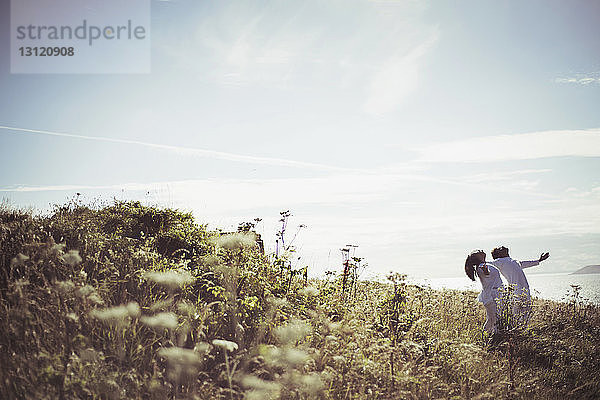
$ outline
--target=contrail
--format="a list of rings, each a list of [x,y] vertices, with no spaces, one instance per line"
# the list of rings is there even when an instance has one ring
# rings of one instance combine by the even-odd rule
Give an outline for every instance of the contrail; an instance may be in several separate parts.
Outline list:
[[[7,131],[20,132],[62,137],[106,142],[135,145],[187,154],[203,157],[229,161],[256,164],[312,169],[331,171],[355,172],[360,170],[349,168],[339,167],[325,164],[297,161],[278,158],[253,156],[203,149],[152,143],[133,140],[81,135],[59,132],[3,126],[0,126],[0,128]]]
[[[460,180],[419,174],[396,173],[394,172],[388,173],[384,170],[376,169],[360,169],[340,167],[317,163],[312,163],[276,158],[251,156],[232,153],[209,150],[151,143],[133,140],[81,135],[49,131],[4,126],[0,126],[2,130],[38,134],[115,143],[137,145],[203,157],[237,162],[320,170],[350,173],[362,175],[385,175],[391,178],[413,181],[434,183],[467,187],[473,187],[487,190],[491,192],[511,193],[524,194],[521,190],[492,185],[484,186],[480,183],[465,182]],[[103,186],[60,185],[56,186],[0,188],[0,192],[56,191],[84,189],[113,189],[113,186]],[[529,192],[529,195],[546,198],[558,198],[557,196],[545,193]]]

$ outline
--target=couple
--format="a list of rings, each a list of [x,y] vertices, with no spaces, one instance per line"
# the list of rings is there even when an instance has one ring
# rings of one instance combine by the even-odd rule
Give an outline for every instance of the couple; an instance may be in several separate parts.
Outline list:
[[[482,287],[482,291],[477,299],[485,306],[487,316],[484,330],[490,334],[496,333],[497,311],[503,307],[503,299],[507,294],[500,289],[504,286],[499,274],[503,275],[512,291],[512,298],[507,300],[511,301],[512,318],[520,324],[527,324],[531,308],[531,298],[529,292],[529,285],[522,269],[538,265],[549,257],[549,253],[542,253],[539,259],[534,261],[518,261],[510,258],[508,248],[501,246],[491,252],[494,261],[486,263],[486,253],[482,250],[474,250],[467,258],[465,262],[465,272],[470,279],[475,281],[475,274],[479,277]]]

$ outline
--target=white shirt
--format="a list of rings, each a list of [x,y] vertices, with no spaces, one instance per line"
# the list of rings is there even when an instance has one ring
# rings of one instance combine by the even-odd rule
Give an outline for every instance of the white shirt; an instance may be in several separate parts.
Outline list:
[[[486,275],[483,269],[484,264],[480,264],[477,268],[476,271],[482,285],[482,292],[478,295],[478,300],[485,305],[500,297],[499,296],[498,288],[502,287],[503,285],[498,269],[489,263],[486,263],[489,273],[490,274]]]
[[[522,269],[534,266],[539,265],[539,261],[518,261],[508,257],[502,257],[504,258],[499,258],[491,262],[500,272],[506,279],[508,284],[514,287],[516,292],[525,289],[529,290],[529,285],[526,277]]]

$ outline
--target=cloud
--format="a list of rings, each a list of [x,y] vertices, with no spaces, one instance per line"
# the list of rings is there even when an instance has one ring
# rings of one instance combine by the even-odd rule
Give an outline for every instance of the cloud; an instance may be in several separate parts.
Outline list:
[[[416,149],[420,154],[417,161],[426,162],[488,162],[518,160],[535,159],[553,157],[600,157],[600,128],[584,130],[576,130],[544,131],[521,134],[480,137],[451,142],[437,143]]]
[[[362,109],[366,112],[375,115],[382,115],[388,113],[393,110],[415,91],[418,86],[422,59],[429,51],[437,41],[439,33],[435,32],[425,41],[419,44],[406,54],[403,55],[397,54],[389,58],[387,62],[382,65],[369,83],[367,98]]]
[[[152,143],[134,140],[112,138],[108,137],[89,136],[50,131],[4,126],[0,126],[0,130],[31,134],[37,134],[60,137],[124,144],[141,146],[189,155],[235,162],[279,166],[327,171],[352,171],[352,169],[317,163],[299,161],[277,158],[246,155],[196,148]]]
[[[318,178],[258,179],[213,179],[103,185],[68,185],[2,188],[1,192],[27,199],[31,192],[54,192],[46,194],[58,200],[60,191],[82,191],[84,198],[96,198],[98,193],[104,198],[117,197],[150,202],[193,211],[200,222],[210,222],[212,226],[233,230],[240,221],[261,217],[265,240],[271,242],[278,223],[278,211],[290,208],[295,215],[292,226],[303,222],[309,228],[302,231],[298,243],[303,261],[311,258],[311,266],[320,271],[336,262],[339,248],[347,243],[359,244],[360,256],[366,256],[372,272],[384,273],[391,268],[422,275],[425,270],[438,274],[453,275],[452,269],[448,269],[449,255],[455,255],[459,261],[471,247],[490,247],[499,240],[518,243],[542,236],[578,235],[580,243],[589,243],[593,238],[589,235],[600,234],[600,189],[596,184],[553,193],[553,199],[541,198],[519,190],[518,196],[509,193],[505,185],[482,187],[481,176],[466,177],[470,183],[458,187],[452,182],[407,175],[337,174]],[[498,180],[530,174],[542,174],[544,170],[520,170],[497,175]],[[447,256],[445,262],[438,264],[440,254]],[[415,185],[417,178],[422,184]]]
[[[13,186],[0,188],[0,192],[11,193],[43,192],[56,191],[70,191],[93,190],[117,190],[128,185],[56,185],[36,186],[18,185]]]
[[[462,177],[461,181],[475,184],[482,183],[500,183],[509,182],[523,175],[540,174],[552,172],[552,169],[521,169],[523,170],[501,171],[493,171],[474,174]]]
[[[430,35],[432,29],[424,20],[423,16],[426,6],[422,2],[402,1],[381,2],[365,1],[305,0],[301,2],[271,2],[267,6],[253,3],[221,2],[208,14],[203,10],[194,21],[194,35],[188,38],[168,37],[158,47],[181,67],[199,79],[226,85],[243,87],[255,85],[272,88],[322,91],[333,88],[346,89],[346,97],[350,93],[357,105],[372,113],[381,114],[391,109],[415,88],[420,68],[420,60],[437,38],[437,33]],[[365,87],[369,93],[365,102]]]
[[[595,73],[579,74],[570,77],[566,77],[556,78],[554,82],[561,83],[574,84],[585,85],[596,84],[600,84],[600,72],[593,72]]]
[[[199,206],[222,212],[234,210],[253,209],[264,207],[289,206],[303,204],[328,204],[361,203],[375,201],[383,195],[382,189],[389,185],[391,177],[385,176],[346,174],[315,178],[259,179],[215,179],[136,183],[129,183],[105,185],[65,185],[19,186],[0,188],[0,192],[10,192],[14,193],[60,191],[91,191],[108,192],[124,190],[134,192],[155,192],[167,186],[175,200],[190,204],[195,202]]]

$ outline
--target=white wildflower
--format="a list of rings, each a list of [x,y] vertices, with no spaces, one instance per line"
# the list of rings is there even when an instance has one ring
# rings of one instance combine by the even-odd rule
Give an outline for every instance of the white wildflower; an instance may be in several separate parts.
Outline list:
[[[338,365],[342,365],[345,364],[346,360],[345,357],[338,355],[334,355],[332,359],[334,363]]]
[[[256,245],[256,234],[252,232],[240,232],[238,233],[226,234],[222,235],[216,239],[216,243],[218,246],[228,250],[234,250],[238,249],[251,248]]]
[[[28,259],[29,261],[29,257],[21,253],[20,253],[15,256],[15,257],[11,259],[11,267],[22,266]]]
[[[336,336],[332,335],[327,335],[325,338],[325,342],[327,345],[334,346],[338,344],[338,339]]]
[[[300,384],[303,391],[308,394],[315,395],[324,387],[324,384],[320,377],[315,372],[310,374],[300,376]]]
[[[194,305],[188,302],[184,301],[181,302],[177,304],[177,309],[179,313],[191,317],[195,316],[197,313],[197,311]]]
[[[89,285],[86,285],[77,290],[76,294],[79,298],[80,297],[84,298],[95,292],[95,288]]]
[[[84,362],[90,363],[94,363],[100,359],[102,358],[102,353],[98,353],[95,349],[91,348],[87,348],[87,349],[80,350],[79,355],[80,359]]]
[[[217,347],[224,349],[229,352],[230,352],[234,351],[238,349],[238,344],[234,342],[225,340],[216,339],[212,341],[212,344]]]
[[[139,306],[137,306],[137,303],[129,303],[128,305],[124,305],[103,309],[96,309],[91,311],[91,316],[109,324],[119,326],[123,326],[128,324],[130,317],[135,317],[136,305],[139,312]]]
[[[300,290],[300,294],[310,297],[314,297],[319,295],[319,290],[316,288],[312,286],[308,286]]]
[[[75,323],[77,323],[79,321],[79,317],[76,314],[71,312],[66,315],[67,319]]]
[[[75,290],[75,286],[73,282],[69,280],[67,281],[59,281],[55,282],[55,286],[58,291],[63,294],[67,294],[70,293]]]
[[[174,301],[171,297],[165,300],[158,300],[149,307],[149,310],[154,313],[158,311],[160,311],[164,310],[168,308],[173,304]]]
[[[211,345],[205,342],[200,342],[195,344],[194,349],[197,353],[201,354],[205,353],[209,351],[211,347]]]
[[[305,364],[309,359],[309,357],[307,353],[303,351],[296,348],[288,348],[284,350],[283,355],[285,361],[290,364],[296,366]]]
[[[321,373],[322,380],[329,381],[333,380],[336,375],[337,375],[337,371],[331,367],[330,366],[326,366],[324,370]]]
[[[202,265],[213,268],[219,265],[221,261],[218,256],[214,255],[211,255],[213,254],[202,257]]]
[[[50,253],[54,254],[59,256],[62,255],[66,246],[65,244],[55,244],[50,247]]]
[[[309,355],[304,351],[297,348],[287,346],[283,347],[269,346],[263,346],[260,351],[266,362],[271,365],[278,366],[286,366],[295,367],[306,364],[310,359]]]
[[[196,374],[200,365],[202,360],[199,354],[198,354],[193,350],[177,347],[171,347],[167,348],[161,348],[158,353],[158,354],[167,361],[168,369],[168,376],[172,381],[179,382],[184,376],[192,376]]]
[[[171,312],[162,312],[150,317],[146,316],[141,317],[141,322],[150,327],[158,330],[163,329],[174,329],[178,326],[178,322],[177,315]]]
[[[167,348],[161,348],[158,353],[162,358],[166,359],[169,364],[192,365],[196,365],[200,363],[201,359],[198,353],[193,350],[177,347],[169,347]]]
[[[281,307],[285,306],[289,304],[287,300],[283,298],[270,296],[272,297],[270,297],[267,298],[267,302],[271,304],[275,307]]]
[[[66,264],[70,266],[74,266],[78,264],[82,261],[82,259],[79,254],[79,250],[71,250],[66,253],[66,254],[62,255],[62,259]]]
[[[133,318],[139,318],[141,311],[139,306],[137,302],[131,302],[126,305],[126,306],[129,316]]]
[[[266,381],[252,375],[245,375],[242,379],[241,383],[245,388],[249,389],[246,393],[246,399],[254,399],[258,400],[269,399],[275,399],[280,397],[281,386],[278,382]]]
[[[334,331],[340,330],[342,326],[341,323],[337,322],[329,322],[326,324],[329,330],[329,331],[333,332]]]
[[[147,272],[143,275],[145,279],[153,282],[169,290],[176,290],[187,284],[193,283],[195,280],[194,276],[187,270],[171,270],[162,272],[153,271]]]
[[[305,322],[296,320],[291,322],[284,326],[279,327],[275,329],[275,334],[282,343],[286,344],[298,341],[304,338],[312,332],[311,326]]]

